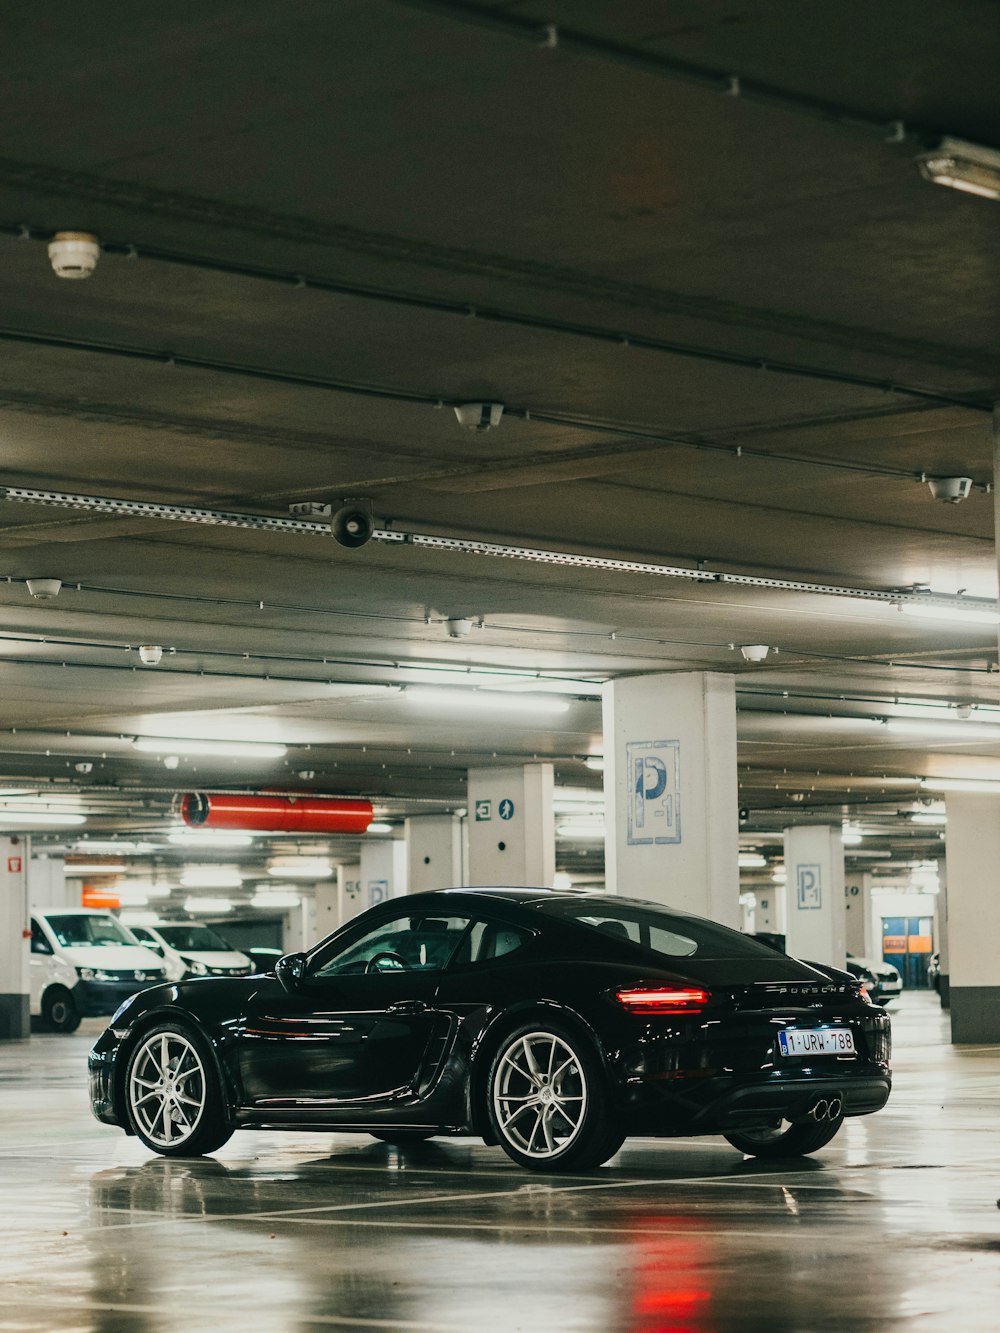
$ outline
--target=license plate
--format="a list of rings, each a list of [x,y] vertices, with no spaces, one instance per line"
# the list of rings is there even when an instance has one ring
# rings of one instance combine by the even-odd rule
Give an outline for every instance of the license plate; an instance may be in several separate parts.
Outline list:
[[[848,1055],[856,1053],[853,1032],[849,1029],[831,1028],[833,1029],[801,1029],[783,1030],[777,1035],[782,1056],[836,1055]]]

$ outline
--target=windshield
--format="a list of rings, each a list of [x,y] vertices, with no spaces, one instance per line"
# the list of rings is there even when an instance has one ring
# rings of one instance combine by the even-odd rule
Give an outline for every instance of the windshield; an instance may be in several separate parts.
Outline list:
[[[156,926],[157,932],[168,945],[179,952],[232,952],[232,946],[208,926],[201,925],[180,924]]]
[[[582,897],[578,900],[556,899],[533,904],[541,911],[549,915],[574,922],[616,939],[633,943],[673,959],[680,958],[722,959],[774,957],[773,951],[729,928],[696,918],[677,914],[653,904],[627,900],[589,899]]]
[[[135,941],[128,931],[111,915],[68,914],[64,915],[47,915],[45,919],[60,945],[66,947],[79,946],[104,947],[135,946]]]

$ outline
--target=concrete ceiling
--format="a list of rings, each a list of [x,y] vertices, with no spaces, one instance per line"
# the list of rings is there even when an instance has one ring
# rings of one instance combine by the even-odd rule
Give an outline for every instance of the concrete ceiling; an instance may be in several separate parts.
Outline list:
[[[990,405],[998,395],[999,213],[991,203],[928,185],[912,164],[923,140],[944,132],[1000,144],[995,82],[1000,37],[991,3],[802,6],[554,0],[550,3],[209,3],[86,9],[60,1],[3,15],[0,186],[0,485],[282,516],[291,501],[370,497],[380,526],[848,589],[996,595]],[[750,827],[777,828],[792,815],[863,812],[897,828],[924,775],[1000,777],[997,740],[922,738],[892,733],[881,723],[901,699],[995,707],[997,652],[993,629],[905,618],[891,602],[529,562],[377,542],[351,552],[327,539],[5,501],[0,507],[0,780],[82,790],[91,832],[159,827],[177,788],[285,783],[372,796],[392,816],[461,806],[468,765],[552,757],[562,783],[596,784],[582,757],[601,751],[599,684],[620,673],[711,668],[739,675],[741,794]],[[567,679],[571,708],[556,718],[418,712],[396,686],[417,680],[452,682],[466,669]],[[292,747],[277,768],[183,760],[174,773],[130,745],[140,735],[274,737]],[[90,281],[60,282],[49,269],[44,242],[61,228],[97,233],[106,249]],[[507,405],[501,425],[483,435],[462,429],[450,406],[483,399]],[[971,476],[977,487],[960,506],[935,503],[921,476]],[[56,600],[33,601],[23,580],[46,576],[65,584]],[[749,642],[780,650],[754,668],[737,651]],[[159,667],[137,664],[140,642],[165,646]],[[445,620],[476,621],[468,637],[449,639]]]

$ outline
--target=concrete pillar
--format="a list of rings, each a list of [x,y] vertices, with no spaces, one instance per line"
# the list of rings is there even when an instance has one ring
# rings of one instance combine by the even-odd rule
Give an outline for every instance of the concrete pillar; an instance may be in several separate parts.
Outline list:
[[[326,880],[318,881],[316,885],[314,903],[314,924],[317,941],[323,939],[337,929],[344,920],[343,904],[345,867],[337,866],[336,875]]]
[[[407,848],[404,840],[387,837],[369,837],[363,842],[361,850],[360,873],[361,887],[359,911],[389,899],[405,894],[407,890]]]
[[[786,934],[786,907],[785,886],[783,882],[773,882],[768,886],[758,887],[755,891],[756,902],[755,919],[755,931],[760,932]]]
[[[739,925],[738,816],[735,677],[716,673],[680,673],[626,678],[611,681],[604,686],[604,727],[607,891],[650,899],[735,927]]]
[[[845,891],[846,945],[847,951],[859,957],[875,958],[880,956],[882,946],[873,944],[871,920],[872,909],[871,885],[873,876],[845,866]]]
[[[953,1043],[1000,1043],[1000,950],[996,944],[1000,935],[1000,794],[949,793],[946,798],[947,824],[946,862],[947,866],[949,995]]]
[[[553,806],[554,776],[552,763],[537,763],[514,768],[471,769],[468,776],[469,882],[474,885],[552,887],[555,872],[555,832]]]
[[[421,815],[405,819],[405,832],[407,855],[407,891],[412,893],[435,889],[460,886],[462,882],[462,822],[453,815]]]
[[[344,924],[355,916],[368,905],[362,890],[361,863],[357,862],[341,866],[338,875],[338,883],[341,889],[340,904],[340,924]]]
[[[0,836],[0,1040],[17,1040],[30,1037],[29,993],[29,942],[30,938],[27,865],[30,854],[29,840],[22,835]]]
[[[287,910],[284,914],[283,927],[283,947],[286,953],[305,951],[317,942],[315,926],[315,906],[313,897],[303,896],[298,906]]]
[[[947,1011],[950,1007],[950,965],[949,942],[949,912],[947,866],[945,860],[939,860],[938,865],[939,891],[938,897],[937,928],[937,946],[939,954],[939,984],[938,989],[941,1007]]]
[[[843,968],[846,960],[846,925],[843,845],[840,827],[817,825],[785,828],[785,864],[787,876],[787,951],[792,956]]]
[[[80,906],[80,896],[79,883],[66,881],[65,864],[63,856],[32,856],[27,863],[29,905],[33,908],[57,909]]]

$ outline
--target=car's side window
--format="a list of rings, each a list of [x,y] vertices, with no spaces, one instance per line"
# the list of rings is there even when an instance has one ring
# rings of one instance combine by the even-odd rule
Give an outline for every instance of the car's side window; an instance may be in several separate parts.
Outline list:
[[[476,921],[452,958],[452,965],[490,963],[519,949],[532,938],[531,932],[517,927],[494,922]]]
[[[318,967],[310,970],[310,976],[317,979],[363,973],[440,970],[445,968],[465,938],[470,924],[469,918],[428,913],[418,915],[408,914],[390,918],[321,960]]]
[[[37,921],[31,920],[31,944],[30,949],[32,953],[39,954],[51,955],[53,950]]]

